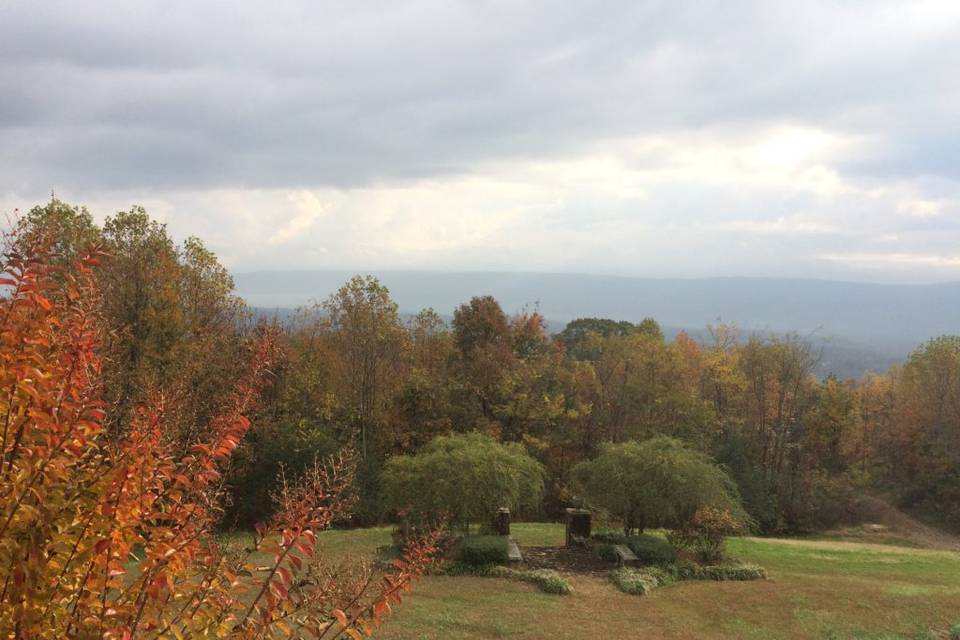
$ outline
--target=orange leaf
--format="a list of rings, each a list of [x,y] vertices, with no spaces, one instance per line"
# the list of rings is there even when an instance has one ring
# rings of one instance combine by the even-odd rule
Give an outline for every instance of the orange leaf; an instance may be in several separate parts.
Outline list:
[[[373,636],[373,629],[366,619],[361,617],[358,621],[360,624],[364,632],[368,636]]]
[[[280,598],[286,599],[288,596],[288,592],[285,586],[279,580],[275,580],[270,583],[271,588],[275,591]]]

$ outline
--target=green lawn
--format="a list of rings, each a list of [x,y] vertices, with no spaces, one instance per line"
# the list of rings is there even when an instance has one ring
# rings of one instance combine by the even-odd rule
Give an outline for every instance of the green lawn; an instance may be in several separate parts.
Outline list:
[[[414,593],[376,636],[383,639],[566,638],[851,638],[864,639],[945,638],[950,625],[960,621],[960,553],[834,541],[734,539],[728,549],[738,559],[763,565],[771,575],[768,581],[739,583],[686,582],[662,588],[645,597],[624,595],[603,579],[571,575],[575,593],[564,597],[544,594],[529,585],[502,579],[465,577],[426,577],[417,586]],[[320,538],[324,550],[333,554],[373,553],[377,546],[390,543],[388,528],[325,532]],[[559,545],[564,542],[561,524],[513,524],[513,533],[520,545]]]

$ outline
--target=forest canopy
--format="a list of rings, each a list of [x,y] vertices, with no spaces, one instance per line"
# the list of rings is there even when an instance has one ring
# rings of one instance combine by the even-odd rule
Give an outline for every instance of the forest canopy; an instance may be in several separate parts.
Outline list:
[[[374,278],[357,276],[328,298],[301,309],[292,321],[277,325],[280,352],[262,399],[250,415],[251,427],[225,476],[230,499],[222,526],[251,526],[270,517],[279,472],[292,479],[305,472],[315,459],[350,443],[358,450],[356,522],[374,522],[395,516],[396,503],[387,496],[384,472],[391,457],[429,455],[434,438],[476,433],[530,456],[546,469],[540,517],[557,517],[578,493],[573,468],[618,444],[664,436],[720,465],[733,481],[749,518],[763,532],[816,530],[859,517],[866,496],[880,497],[921,516],[958,528],[960,518],[960,338],[946,335],[919,346],[902,366],[854,380],[816,377],[817,352],[801,337],[745,334],[723,323],[709,327],[708,338],[696,340],[683,332],[668,341],[654,319],[580,319],[553,336],[536,310],[508,314],[493,297],[466,293],[449,324],[431,308],[404,317],[384,286]],[[182,447],[196,439],[227,396],[234,366],[255,326],[245,305],[234,293],[230,274],[197,238],[178,243],[141,207],[114,215],[98,226],[86,211],[55,200],[21,217],[18,234],[56,239],[57,254],[67,261],[95,241],[111,257],[96,269],[107,339],[103,345],[104,393],[111,407],[108,429],[117,436],[127,431],[135,407],[160,387],[178,397],[171,430]]]

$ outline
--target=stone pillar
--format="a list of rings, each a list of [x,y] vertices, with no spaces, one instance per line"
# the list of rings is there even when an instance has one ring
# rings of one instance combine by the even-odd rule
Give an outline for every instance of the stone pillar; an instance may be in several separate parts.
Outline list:
[[[501,536],[510,536],[510,512],[508,508],[500,508],[495,515],[493,526],[494,534]]]
[[[589,539],[591,535],[591,514],[589,510],[568,508],[566,511],[566,546],[570,547],[576,544],[576,538],[585,539]]]

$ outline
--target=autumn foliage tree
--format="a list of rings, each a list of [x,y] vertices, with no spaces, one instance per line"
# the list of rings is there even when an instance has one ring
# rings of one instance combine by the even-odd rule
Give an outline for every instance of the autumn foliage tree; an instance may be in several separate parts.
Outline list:
[[[960,336],[943,336],[932,340],[913,352],[903,366],[894,372],[886,400],[890,405],[886,410],[878,410],[866,428],[873,430],[871,448],[876,478],[886,484],[903,503],[944,521],[956,528],[960,528]]]
[[[433,548],[431,535],[412,542],[386,576],[365,565],[334,566],[317,553],[316,533],[349,512],[354,500],[351,486],[355,459],[349,453],[316,463],[298,483],[281,488],[276,514],[243,550],[221,545],[211,533],[221,514],[224,467],[250,426],[246,414],[266,383],[278,349],[277,335],[266,329],[250,339],[246,369],[238,373],[232,391],[218,400],[215,415],[200,429],[185,453],[177,441],[183,433],[170,433],[168,418],[176,409],[177,397],[155,388],[132,412],[128,428],[119,439],[106,434],[109,408],[103,399],[102,322],[95,271],[98,261],[109,258],[94,250],[76,255],[76,260],[63,260],[40,235],[29,242],[10,242],[0,265],[0,413],[3,423],[0,439],[0,638],[191,638],[358,637],[373,630],[423,569]]]

